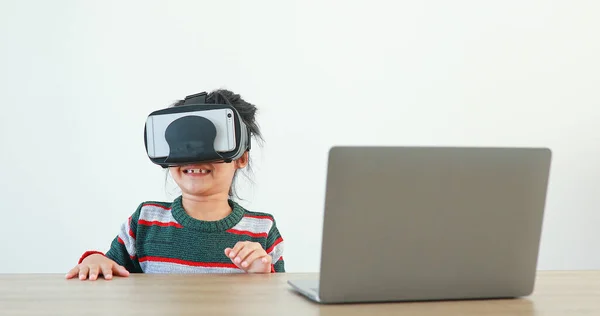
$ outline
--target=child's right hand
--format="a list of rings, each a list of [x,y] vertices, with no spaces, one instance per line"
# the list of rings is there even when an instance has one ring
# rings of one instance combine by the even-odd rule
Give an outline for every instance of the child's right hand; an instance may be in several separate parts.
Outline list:
[[[100,254],[92,254],[84,259],[81,263],[76,266],[67,273],[66,278],[70,279],[78,275],[80,280],[85,280],[89,276],[89,280],[94,281],[101,274],[108,280],[112,279],[113,274],[114,275],[126,277],[130,274],[125,268],[114,261]]]

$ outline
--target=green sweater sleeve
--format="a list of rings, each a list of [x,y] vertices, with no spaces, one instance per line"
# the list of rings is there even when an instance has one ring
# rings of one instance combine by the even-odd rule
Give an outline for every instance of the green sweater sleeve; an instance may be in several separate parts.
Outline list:
[[[285,272],[285,266],[283,257],[284,243],[283,239],[276,225],[275,220],[273,220],[273,225],[270,230],[267,236],[266,246],[267,246],[266,252],[272,257],[272,272],[275,273]]]
[[[137,224],[139,217],[140,210],[142,205],[140,205],[136,211],[122,224],[119,232],[112,242],[109,250],[105,255],[117,263],[123,266],[131,273],[142,273],[142,271],[138,259],[136,249],[136,238]]]

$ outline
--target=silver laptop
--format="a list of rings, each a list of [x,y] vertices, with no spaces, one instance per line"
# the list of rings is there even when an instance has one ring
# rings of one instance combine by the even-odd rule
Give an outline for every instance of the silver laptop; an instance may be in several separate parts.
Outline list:
[[[323,226],[322,249],[319,278],[314,280],[288,280],[292,288],[314,301],[322,303],[339,303],[510,298],[528,296],[533,292],[551,161],[551,151],[545,148],[386,147],[334,147],[329,152]]]

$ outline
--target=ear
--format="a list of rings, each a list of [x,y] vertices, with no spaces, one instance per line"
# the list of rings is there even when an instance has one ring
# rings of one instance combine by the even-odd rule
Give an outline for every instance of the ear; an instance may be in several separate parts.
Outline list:
[[[237,169],[241,169],[246,167],[248,165],[249,157],[249,153],[247,150],[240,158],[235,161],[235,165]]]

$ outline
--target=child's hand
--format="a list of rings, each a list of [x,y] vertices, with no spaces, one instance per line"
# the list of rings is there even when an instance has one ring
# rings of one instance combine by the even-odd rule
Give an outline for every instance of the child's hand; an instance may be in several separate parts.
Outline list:
[[[243,241],[236,244],[233,248],[225,248],[225,255],[231,259],[233,263],[241,269],[249,273],[270,273],[272,260],[271,256],[267,254],[260,244],[255,242]]]
[[[85,280],[88,276],[89,272],[89,280],[94,281],[101,274],[108,280],[112,279],[113,274],[119,276],[127,277],[130,273],[122,266],[110,259],[100,254],[93,254],[84,259],[80,264],[76,266],[67,273],[66,278],[70,279],[78,275],[80,280]]]

